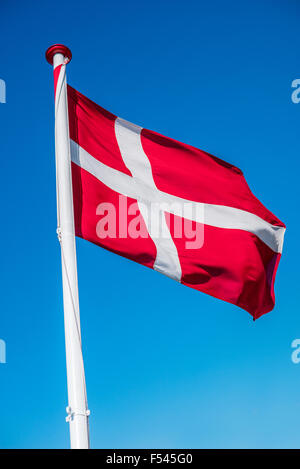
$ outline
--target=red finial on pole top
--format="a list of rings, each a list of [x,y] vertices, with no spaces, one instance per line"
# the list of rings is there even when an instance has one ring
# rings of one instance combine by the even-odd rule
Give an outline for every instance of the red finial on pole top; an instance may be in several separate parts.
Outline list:
[[[69,48],[64,45],[59,44],[55,44],[55,45],[50,46],[45,53],[46,59],[50,65],[53,65],[53,58],[55,54],[60,53],[64,55],[67,60],[67,63],[70,62],[72,58],[72,54]]]

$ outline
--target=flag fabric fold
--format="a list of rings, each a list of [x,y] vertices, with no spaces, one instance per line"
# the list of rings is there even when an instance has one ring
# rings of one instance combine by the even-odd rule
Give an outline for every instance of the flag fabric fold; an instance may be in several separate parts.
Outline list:
[[[282,251],[285,225],[252,194],[240,169],[208,153],[123,120],[102,108],[68,85],[68,101],[75,226],[76,235],[118,254],[158,271],[185,285],[236,305],[248,311],[255,319],[273,309],[275,303],[274,286],[276,272]]]

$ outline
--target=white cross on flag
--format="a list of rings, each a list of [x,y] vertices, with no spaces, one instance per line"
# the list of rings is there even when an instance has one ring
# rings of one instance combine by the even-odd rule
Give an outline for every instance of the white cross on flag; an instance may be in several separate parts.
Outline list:
[[[252,194],[240,169],[205,152],[130,123],[108,112],[72,88],[68,86],[68,100],[75,226],[76,235],[118,254],[165,274],[183,284],[234,304],[248,311],[255,319],[273,309],[275,301],[274,294],[274,280],[282,250],[285,225],[274,215]]]

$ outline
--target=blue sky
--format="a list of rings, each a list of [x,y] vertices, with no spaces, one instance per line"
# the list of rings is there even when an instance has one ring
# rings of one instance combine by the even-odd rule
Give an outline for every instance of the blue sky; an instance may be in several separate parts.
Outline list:
[[[291,362],[291,341],[300,337],[298,218],[300,151],[300,106],[291,101],[291,81],[300,77],[299,58],[299,27],[300,5],[296,0],[226,1],[95,1],[24,2],[12,0],[1,4],[1,60],[0,77],[7,85],[7,104],[0,104],[2,221],[1,238],[1,292],[0,337],[7,345],[7,364],[0,364],[0,448],[59,448],[69,446],[68,426],[64,421],[67,403],[60,256],[56,234],[53,81],[51,68],[44,59],[45,48],[54,43],[64,43],[72,49],[73,59],[67,70],[69,83],[102,106],[123,118],[208,151],[242,168],[255,195],[287,225],[284,250],[276,281],[277,304],[274,311],[255,322],[244,310],[180,285],[159,274],[79,239],[77,245],[82,331],[89,406],[91,410],[90,426],[92,448],[224,448],[299,447],[300,366]]]

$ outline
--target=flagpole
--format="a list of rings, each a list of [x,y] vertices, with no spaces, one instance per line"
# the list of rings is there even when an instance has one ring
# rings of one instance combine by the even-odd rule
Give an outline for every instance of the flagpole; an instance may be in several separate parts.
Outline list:
[[[67,423],[69,421],[71,449],[89,449],[89,412],[87,404],[85,376],[82,352],[78,289],[76,251],[74,221],[71,166],[68,115],[66,72],[66,65],[72,58],[71,52],[65,45],[52,45],[46,52],[46,59],[53,66],[54,74],[55,100],[55,144],[56,166],[57,210],[58,225],[57,232],[61,248],[65,336],[68,392]]]

